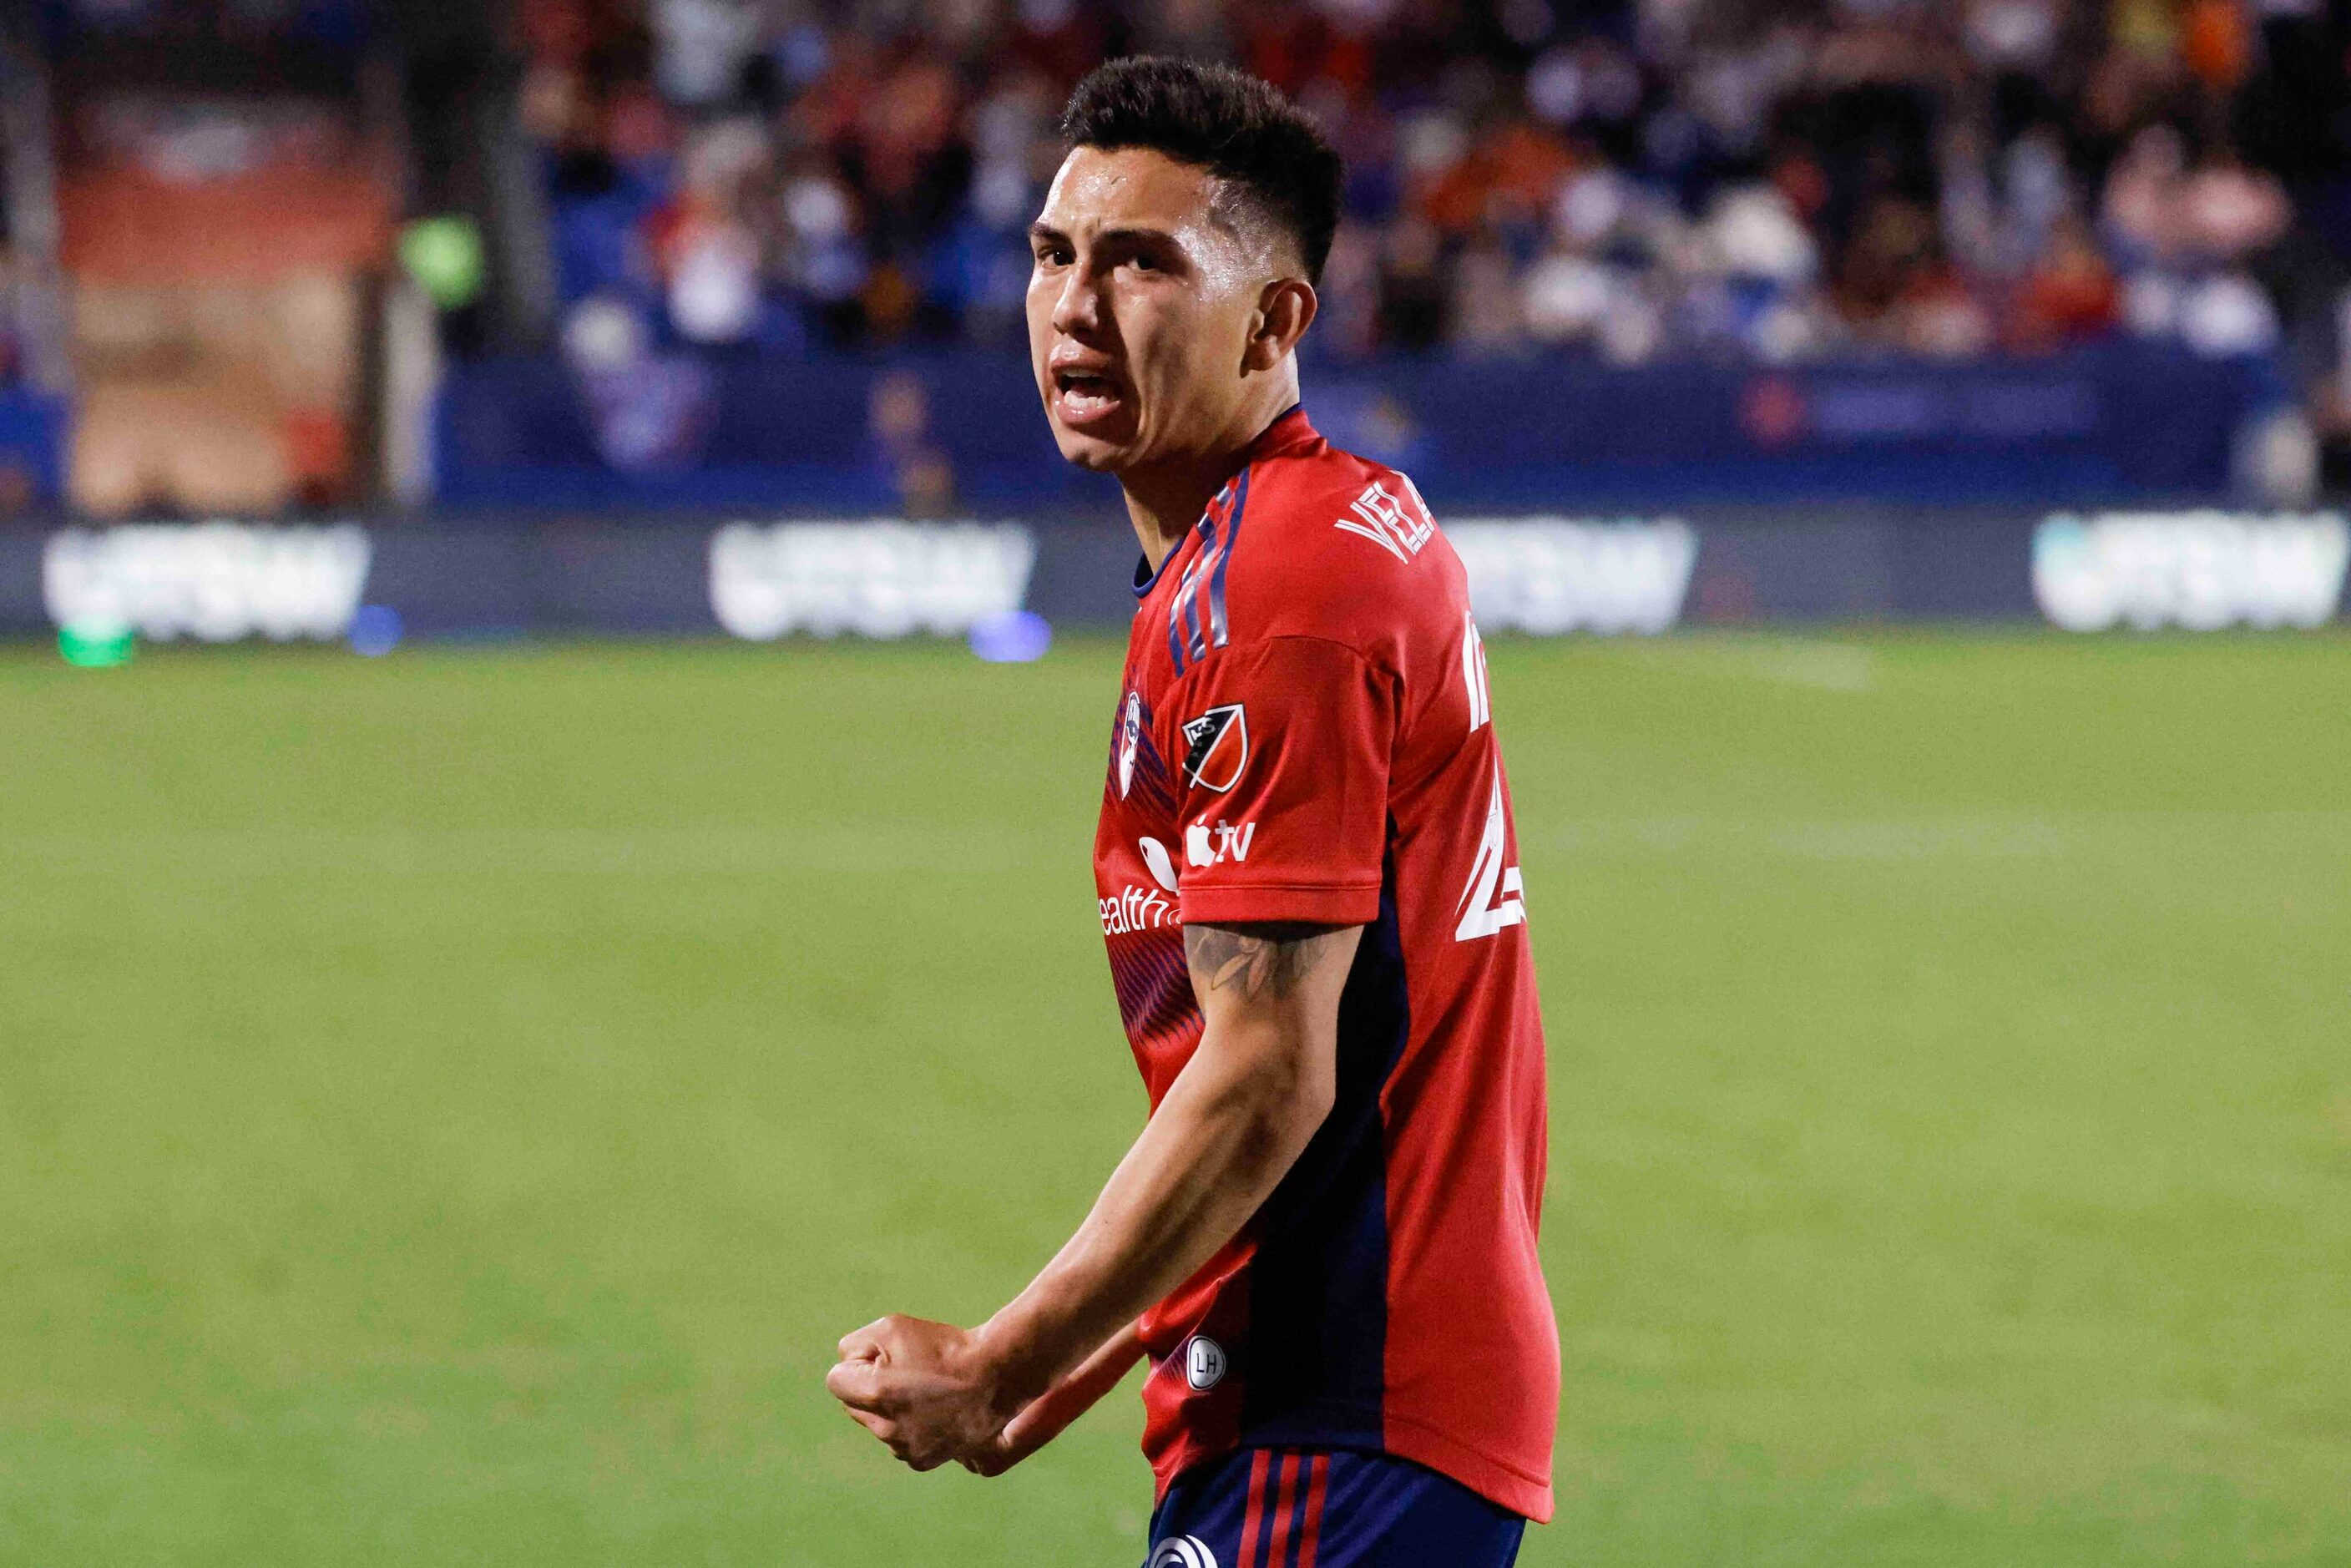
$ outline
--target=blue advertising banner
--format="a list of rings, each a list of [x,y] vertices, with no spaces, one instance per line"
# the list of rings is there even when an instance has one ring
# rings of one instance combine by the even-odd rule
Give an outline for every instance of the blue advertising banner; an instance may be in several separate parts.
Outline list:
[[[486,521],[465,527],[357,519],[323,525],[155,524],[0,535],[0,634],[200,640],[340,640],[365,620],[372,638],[575,635],[789,637],[961,635],[1024,609],[1062,630],[1121,631],[1131,618],[1134,541],[1122,524],[736,517],[622,527],[603,520]],[[1466,567],[1481,627],[1490,634],[1646,634],[1688,626],[2041,620],[2069,631],[2315,627],[2341,617],[2351,528],[2337,512],[2270,516],[2214,510],[1949,513],[1695,508],[1656,517],[1471,516],[1444,527]]]

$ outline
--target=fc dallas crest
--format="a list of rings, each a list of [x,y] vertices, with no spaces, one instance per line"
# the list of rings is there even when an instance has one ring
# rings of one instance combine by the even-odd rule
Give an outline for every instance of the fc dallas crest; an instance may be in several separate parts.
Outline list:
[[[1116,766],[1119,795],[1123,800],[1129,794],[1133,781],[1142,730],[1142,702],[1138,694],[1128,692],[1120,725]]]
[[[1188,780],[1218,793],[1229,791],[1239,780],[1249,758],[1249,741],[1243,704],[1233,704],[1214,707],[1182,726],[1187,745],[1185,769]]]

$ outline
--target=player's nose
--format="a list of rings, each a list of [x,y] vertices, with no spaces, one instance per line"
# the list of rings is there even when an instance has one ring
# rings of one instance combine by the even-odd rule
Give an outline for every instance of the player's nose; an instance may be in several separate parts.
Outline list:
[[[1085,267],[1072,267],[1068,269],[1053,305],[1051,323],[1055,330],[1070,336],[1084,336],[1097,331],[1102,323],[1102,297],[1099,283]]]

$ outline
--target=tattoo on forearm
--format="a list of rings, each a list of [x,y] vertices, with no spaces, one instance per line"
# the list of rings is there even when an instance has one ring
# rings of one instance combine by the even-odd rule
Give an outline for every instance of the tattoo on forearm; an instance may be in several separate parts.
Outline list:
[[[1249,998],[1290,997],[1311,965],[1315,946],[1331,929],[1317,925],[1266,925],[1234,927],[1192,925],[1184,928],[1186,956],[1196,980],[1209,990],[1238,989]]]

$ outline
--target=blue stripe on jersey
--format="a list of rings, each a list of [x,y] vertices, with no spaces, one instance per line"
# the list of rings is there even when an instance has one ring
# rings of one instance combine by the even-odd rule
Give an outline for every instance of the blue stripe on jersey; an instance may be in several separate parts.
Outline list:
[[[1178,596],[1191,659],[1196,661],[1205,657],[1208,650],[1199,602],[1199,591],[1205,580],[1205,567],[1217,549],[1217,532],[1212,518],[1204,517],[1201,525],[1206,541],[1201,553],[1187,571]]]
[[[1389,1248],[1385,1209],[1385,1142],[1379,1099],[1409,1037],[1409,1009],[1391,857],[1385,864],[1377,920],[1364,930],[1340,1002],[1336,1095],[1329,1117],[1259,1212],[1257,1248],[1250,1268],[1245,1390],[1239,1437],[1243,1445],[1381,1446]]]
[[[1213,646],[1223,647],[1228,643],[1228,628],[1225,590],[1227,570],[1240,530],[1249,491],[1249,471],[1246,466],[1238,477],[1230,510],[1227,521],[1222,546],[1214,563],[1209,582],[1209,616]]]
[[[1205,541],[1201,550],[1184,572],[1169,604],[1168,645],[1174,673],[1180,676],[1190,663],[1197,663],[1212,650],[1229,644],[1229,625],[1225,590],[1227,571],[1246,505],[1249,470],[1246,468],[1218,494],[1196,526]],[[1215,511],[1216,504],[1230,498],[1225,527],[1220,536]],[[1199,600],[1204,585],[1209,601],[1204,614]]]

